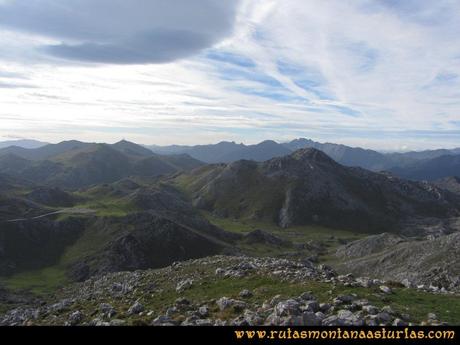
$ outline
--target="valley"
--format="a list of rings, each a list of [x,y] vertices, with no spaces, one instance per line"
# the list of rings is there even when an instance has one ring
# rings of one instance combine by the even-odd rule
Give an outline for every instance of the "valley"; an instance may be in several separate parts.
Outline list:
[[[112,145],[66,143],[51,146],[50,155],[42,148],[36,160],[26,148],[21,157],[27,161],[24,169],[11,170],[12,156],[0,156],[0,292],[0,323],[63,324],[75,322],[83,324],[216,324],[305,322],[289,314],[277,314],[277,304],[294,299],[300,305],[305,302],[299,295],[309,290],[319,302],[336,307],[314,309],[317,314],[310,322],[321,324],[376,323],[460,323],[460,316],[454,312],[460,290],[459,265],[460,202],[454,177],[434,183],[405,180],[385,172],[375,172],[339,164],[318,149],[306,148],[261,162],[242,160],[230,163],[204,164],[188,156],[159,156],[136,144],[124,142]],[[60,163],[67,168],[45,170],[40,178],[29,179],[28,168]],[[123,293],[118,297],[102,292],[120,283]],[[109,305],[117,311],[117,319],[106,311],[98,311],[98,305]],[[86,176],[77,183],[63,183],[62,176]],[[145,312],[132,313],[127,310],[139,300]],[[230,299],[228,310],[215,301],[224,298]],[[242,302],[239,292],[249,290],[252,296]],[[210,308],[206,315],[195,314],[204,305]],[[221,277],[215,271],[220,268],[233,272]],[[234,265],[255,268],[232,271]],[[173,318],[167,311],[171,308],[179,310]],[[374,315],[390,314],[384,321]],[[278,302],[271,306],[268,300],[276,297]],[[436,319],[428,319],[428,313],[436,313]],[[341,296],[353,296],[339,303]]]

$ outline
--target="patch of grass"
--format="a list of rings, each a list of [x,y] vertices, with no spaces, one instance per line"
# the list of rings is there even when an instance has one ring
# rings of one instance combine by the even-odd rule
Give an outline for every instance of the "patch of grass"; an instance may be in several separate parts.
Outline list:
[[[95,215],[102,217],[124,217],[130,213],[138,211],[138,209],[129,203],[122,200],[114,199],[108,199],[101,199],[88,201],[88,202],[76,205],[75,208],[81,208],[90,209],[95,211]]]
[[[5,277],[0,280],[3,285],[9,289],[17,291],[22,290],[29,291],[35,294],[40,295],[48,293],[69,283],[63,268],[55,266],[57,267],[50,267],[37,270],[19,273],[9,277]]]
[[[450,324],[460,324],[460,296],[448,295],[436,295],[412,290],[406,289],[399,289],[395,294],[389,297],[391,304],[396,311],[408,313],[417,321],[426,320],[428,313],[435,313],[440,320],[448,322]]]
[[[99,228],[97,224],[96,224],[85,229],[84,233],[79,237],[77,241],[66,249],[60,260],[60,265],[66,266],[78,260],[96,253],[100,251],[102,247],[108,243],[120,229],[115,225]]]
[[[335,256],[335,251],[344,241],[349,242],[365,237],[365,234],[348,230],[333,229],[315,225],[297,226],[286,228],[282,228],[273,223],[247,219],[239,219],[218,217],[209,212],[202,211],[203,216],[211,223],[223,229],[228,231],[242,234],[246,234],[257,229],[261,229],[270,233],[280,238],[291,242],[294,244],[300,244],[307,243],[311,241],[320,242],[326,247],[326,253],[321,256],[321,261],[330,264],[338,260]],[[263,245],[248,245],[243,243],[238,246],[245,252],[257,256],[266,256],[284,254],[292,251],[292,249],[286,248],[277,248],[273,246]]]

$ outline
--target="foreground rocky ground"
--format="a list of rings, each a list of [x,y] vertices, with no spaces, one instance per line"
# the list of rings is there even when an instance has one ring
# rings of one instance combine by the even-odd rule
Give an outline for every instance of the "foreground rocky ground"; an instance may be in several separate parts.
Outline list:
[[[426,286],[408,288],[399,282],[384,281],[348,275],[337,275],[330,266],[315,265],[309,261],[293,261],[284,259],[216,256],[174,264],[163,269],[115,273],[92,278],[82,283],[72,285],[59,291],[53,296],[14,308],[0,317],[0,325],[96,325],[101,326],[132,325],[324,325],[400,325],[427,324],[434,325],[459,324],[460,298],[455,292]]]

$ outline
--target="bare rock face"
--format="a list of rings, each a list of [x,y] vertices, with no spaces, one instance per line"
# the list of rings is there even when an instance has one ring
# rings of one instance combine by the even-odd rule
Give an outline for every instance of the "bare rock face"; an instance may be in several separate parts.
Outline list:
[[[452,177],[446,177],[446,178],[434,181],[434,184],[438,187],[449,191],[458,195],[460,195],[460,177],[454,176]]]
[[[460,231],[452,234],[423,240],[411,239],[403,240],[397,236],[385,234],[370,237],[350,243],[338,249],[337,254],[343,261],[339,269],[358,275],[376,277],[389,280],[401,281],[405,286],[425,285],[434,289],[460,289]]]
[[[225,165],[218,165],[195,171],[188,176],[190,181],[187,188],[195,202],[195,206],[202,208],[224,217],[251,218],[274,222],[283,227],[313,224],[331,227],[346,228],[372,233],[379,233],[385,231],[397,232],[406,227],[409,221],[416,219],[419,224],[434,219],[443,219],[460,216],[460,196],[427,183],[402,180],[386,173],[376,173],[357,168],[345,167],[335,162],[325,154],[315,149],[302,149],[290,155],[274,159],[261,163],[241,161]]]
[[[352,242],[343,246],[338,249],[336,255],[343,258],[357,258],[362,257],[385,250],[405,241],[405,239],[397,235],[388,233],[384,233],[378,235],[370,236],[360,240]]]

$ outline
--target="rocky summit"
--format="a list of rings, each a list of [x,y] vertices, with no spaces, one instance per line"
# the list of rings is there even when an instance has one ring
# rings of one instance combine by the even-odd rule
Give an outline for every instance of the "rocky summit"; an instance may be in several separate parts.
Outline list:
[[[399,232],[411,231],[406,223],[416,221],[422,226],[432,219],[444,219],[460,216],[460,198],[456,194],[428,183],[403,180],[387,173],[376,173],[359,168],[351,168],[340,165],[319,150],[308,148],[298,150],[289,155],[275,158],[261,163],[243,160],[228,164],[212,165],[197,169],[176,178],[176,182],[184,188],[192,197],[195,206],[223,217],[269,221],[285,228],[301,225],[319,225],[337,228],[349,228],[368,233],[378,233],[386,231]]]
[[[453,291],[436,292],[407,287],[397,282],[345,275],[339,275],[331,268],[325,265],[315,265],[307,260],[289,260],[285,259],[216,256],[176,263],[163,269],[113,273],[97,277],[66,287],[47,299],[30,302],[27,306],[19,306],[0,316],[0,325],[95,325],[99,326],[144,325],[161,326],[174,325],[193,326],[224,325],[357,325],[447,325],[453,316],[443,312],[440,305],[425,306],[411,303],[413,299],[430,301],[436,299],[447,304],[452,303],[449,308],[458,310],[459,302]]]

